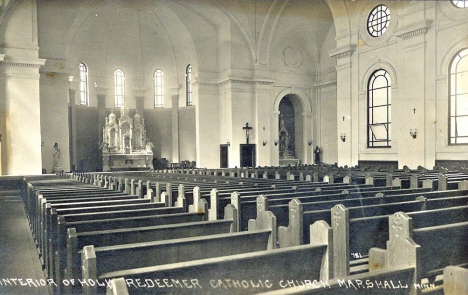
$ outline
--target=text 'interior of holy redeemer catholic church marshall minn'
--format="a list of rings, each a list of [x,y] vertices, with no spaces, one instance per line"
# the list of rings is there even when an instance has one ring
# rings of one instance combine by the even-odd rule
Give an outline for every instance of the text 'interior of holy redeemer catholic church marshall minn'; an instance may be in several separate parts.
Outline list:
[[[468,0],[60,0],[1,0],[0,9],[0,294],[412,294],[468,294]]]

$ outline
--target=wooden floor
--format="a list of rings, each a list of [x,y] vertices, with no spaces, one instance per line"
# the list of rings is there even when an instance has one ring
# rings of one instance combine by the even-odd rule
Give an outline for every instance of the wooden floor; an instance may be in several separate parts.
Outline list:
[[[0,191],[0,294],[49,294],[48,288],[41,286],[41,279],[43,284],[46,283],[37,252],[26,215],[20,196],[4,191]],[[5,280],[9,279],[10,283]]]

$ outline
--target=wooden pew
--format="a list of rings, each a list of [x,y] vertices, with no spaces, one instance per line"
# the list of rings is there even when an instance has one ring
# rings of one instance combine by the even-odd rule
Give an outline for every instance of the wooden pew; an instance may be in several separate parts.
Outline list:
[[[110,283],[115,289],[109,291],[113,294],[205,294],[254,294],[264,290],[270,290],[282,288],[280,284],[286,284],[286,280],[307,280],[320,278],[320,270],[326,246],[322,245],[304,245],[295,247],[256,252],[194,261],[113,272],[104,274],[98,279],[106,280],[124,277],[127,284],[120,284]],[[83,294],[95,294],[99,290],[97,286],[88,286],[84,285]],[[158,278],[150,282],[146,281],[146,287],[138,287],[137,281],[145,282],[148,278]]]
[[[424,196],[417,197],[415,201],[410,201],[403,199],[399,202],[385,204],[363,205],[361,204],[355,207],[348,209],[356,211],[354,217],[364,217],[367,215],[391,214],[398,211],[418,211],[428,209],[444,208],[464,205],[468,203],[468,195],[466,191],[462,190],[456,190],[454,191],[447,191],[443,193],[439,192],[429,192],[424,194]],[[303,204],[297,200],[292,200],[289,205],[289,225],[286,227],[280,225],[278,236],[280,247],[284,247],[301,244],[303,240],[307,241],[310,234],[308,231],[308,226],[318,220],[323,220],[330,223],[332,218],[331,207],[338,204],[331,204],[330,209],[322,209],[312,210],[319,204],[313,203],[309,203],[305,209]],[[273,206],[269,206],[268,210],[272,211],[277,217],[278,215]],[[402,196],[390,196],[395,201]],[[426,196],[431,197],[436,197],[433,199],[427,199]],[[277,224],[283,224],[279,219]],[[444,195],[451,196],[443,198]],[[342,203],[347,204],[344,200]],[[295,214],[299,212],[303,214]]]
[[[280,199],[284,200],[291,199],[295,197],[309,197],[323,195],[341,194],[342,192],[351,193],[358,191],[362,193],[372,187],[358,188],[352,187],[349,185],[341,185],[337,186],[333,185],[323,185],[318,187],[306,188],[300,188],[294,187],[287,189],[276,189],[268,191],[248,191],[244,193],[238,191],[228,194],[226,193],[221,195],[217,189],[212,189],[209,196],[210,218],[213,220],[221,218],[224,211],[225,206],[229,204],[234,204],[239,211],[238,213],[241,217],[248,209],[250,213],[255,212],[255,206],[256,197],[261,194],[269,199]],[[241,219],[241,228],[244,229],[247,225],[247,220],[254,216],[251,214],[244,214],[249,217]],[[194,201],[199,198],[195,192],[194,197]],[[247,205],[243,206],[239,205],[239,201]],[[376,187],[374,194],[379,191]]]
[[[305,281],[300,283],[296,286],[273,291],[261,292],[257,295],[302,295],[309,294],[332,295],[360,295],[364,294],[381,295],[408,295],[410,291],[410,287],[413,282],[413,278],[416,268],[403,265],[369,273],[359,274],[333,279],[326,281]],[[111,284],[119,284],[114,289],[119,290],[123,287],[120,285],[126,281],[118,281]],[[116,295],[122,295],[124,294],[110,293]]]
[[[468,265],[468,221],[434,226],[418,228],[414,228],[413,219],[403,212],[398,212],[389,217],[389,239],[387,243],[387,249],[373,248],[369,253],[369,262],[373,267],[369,270],[375,270],[384,269],[389,266],[391,267],[395,264],[405,264],[415,267],[415,274],[413,278],[413,286],[415,287],[412,294],[421,294],[422,279],[427,279],[430,286],[435,284],[435,279],[437,275],[441,275],[445,267],[452,265]]]
[[[79,232],[89,232],[132,227],[152,226],[168,224],[207,221],[207,204],[203,199],[199,204],[199,210],[195,213],[184,213],[168,214],[144,216],[139,216],[137,210],[133,216],[116,218],[100,219],[67,222],[62,216],[58,216],[57,232],[51,238],[49,245],[50,263],[53,267],[52,273],[55,275],[54,279],[59,282],[63,275],[63,271],[66,267],[66,249],[67,233],[68,229],[73,228]]]
[[[161,265],[178,263],[241,254],[268,250],[268,239],[272,233],[272,229],[264,229],[244,232],[221,234],[151,242],[103,247],[85,246],[82,252],[82,264],[83,278],[86,280],[96,280],[106,273],[122,270],[156,266]]]
[[[267,290],[283,289],[288,283],[306,280],[328,280],[331,276],[332,254],[329,247],[331,240],[331,229],[325,222],[317,222],[313,227],[324,228],[318,232],[324,233],[324,236],[316,236],[311,240],[309,245],[238,255],[227,256],[209,259],[197,260],[189,262],[142,268],[104,274],[100,280],[106,280],[116,278],[110,282],[107,289],[109,294],[154,294],[164,293],[191,294],[195,293],[212,294],[252,294]],[[159,278],[159,281],[147,282],[146,288],[138,288],[137,280],[145,281],[145,278]],[[182,285],[171,279],[195,278],[195,281],[188,281],[186,286],[182,280]],[[84,286],[85,294],[94,294],[97,288]],[[270,213],[260,210],[261,215],[269,217]],[[164,285],[166,277],[173,286]],[[198,283],[197,288],[193,288],[192,283]],[[116,279],[123,275],[125,279]]]
[[[101,206],[120,205],[129,204],[127,205],[142,204],[149,204],[149,200],[145,199],[138,199],[134,198],[118,200],[114,200],[110,199],[103,201],[94,201],[95,199],[91,199],[92,201],[88,202],[83,202],[83,198],[80,202],[75,202],[59,203],[55,204],[47,203],[47,211],[51,213],[47,216],[42,217],[45,221],[41,223],[49,228],[44,227],[40,228],[40,232],[38,232],[38,239],[39,243],[38,246],[44,256],[44,264],[48,267],[54,265],[50,265],[50,250],[51,244],[55,243],[55,237],[54,239],[55,232],[51,229],[56,227],[57,219],[52,219],[52,210],[56,209],[77,208],[81,206],[97,207]]]
[[[265,295],[294,294],[407,294],[414,295],[440,291],[441,287],[433,284],[435,276],[441,273],[442,269],[446,266],[444,276],[444,291],[456,290],[454,294],[464,294],[462,290],[466,290],[463,285],[453,284],[452,278],[466,285],[466,269],[446,267],[452,263],[468,263],[468,222],[457,223],[414,229],[412,225],[412,219],[403,212],[393,214],[389,223],[391,231],[386,250],[375,248],[371,249],[369,260],[374,267],[370,268],[370,272],[347,276],[339,276],[321,285],[319,281],[313,284],[298,286],[277,291],[261,293]],[[456,277],[460,273],[453,275],[453,270],[462,272],[463,278]],[[421,283],[423,278],[429,278],[429,284]]]
[[[275,215],[281,217],[287,216],[288,212],[288,202],[294,198],[306,203],[318,202],[322,202],[329,208],[333,207],[333,203],[325,203],[326,201],[334,202],[344,200],[351,202],[359,203],[364,199],[377,197],[381,199],[375,199],[374,202],[390,202],[391,200],[390,196],[402,194],[406,195],[418,193],[419,194],[425,193],[430,191],[430,189],[423,188],[419,189],[406,189],[400,190],[393,187],[380,187],[373,190],[356,191],[350,190],[343,190],[338,193],[325,191],[326,192],[298,193],[288,193],[280,195],[265,195],[269,201],[269,205]],[[240,229],[245,229],[248,219],[253,218],[255,213],[256,202],[252,196],[240,196],[237,194],[233,193],[230,202],[237,208],[240,222]],[[279,224],[284,226],[288,224],[286,218],[281,218]],[[372,201],[371,199],[366,201]]]
[[[357,259],[366,257],[369,250],[374,247],[384,248],[389,235],[389,215],[372,215],[368,214],[364,217],[354,218],[355,210],[350,210],[342,205],[337,205],[331,210],[333,218],[332,222],[333,234],[333,251],[335,254],[335,273],[339,276],[346,276],[353,273],[352,263],[353,257],[356,262],[363,259]],[[413,227],[417,228],[441,225],[443,224],[468,221],[468,205],[462,206],[412,212],[406,211],[406,214],[413,219]],[[318,234],[311,232],[311,235]],[[367,271],[367,268],[362,269]],[[355,268],[354,272],[358,271]]]
[[[53,248],[53,242],[51,242],[55,239],[54,232],[55,234],[58,230],[59,219],[63,223],[68,223],[75,222],[92,220],[93,221],[114,219],[117,218],[133,217],[142,216],[152,216],[174,214],[180,213],[184,213],[186,211],[181,207],[166,207],[162,208],[140,208],[137,210],[118,210],[101,212],[85,213],[74,214],[58,215],[55,216],[54,220],[52,215],[51,226],[49,232],[51,233],[47,239],[52,243],[52,250]]]
[[[175,239],[216,234],[227,233],[232,232],[232,219],[225,219],[227,220],[207,221],[173,224],[156,226],[134,227],[118,229],[88,232],[77,232],[75,228],[68,229],[67,236],[67,265],[66,278],[68,279],[81,277],[81,263],[79,255],[79,250],[88,245],[99,247],[111,246],[121,244],[126,244]]]

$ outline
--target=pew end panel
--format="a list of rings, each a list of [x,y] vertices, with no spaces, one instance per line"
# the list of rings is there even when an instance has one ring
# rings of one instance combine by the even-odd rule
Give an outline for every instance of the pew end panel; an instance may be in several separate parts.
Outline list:
[[[84,247],[81,253],[82,258],[82,277],[84,280],[88,280],[96,278],[97,276],[96,254],[95,251],[94,246],[90,245]],[[96,294],[97,290],[97,286],[90,284],[83,284],[82,288],[83,294],[89,295],[92,294]]]
[[[198,205],[200,198],[200,188],[197,186],[196,185],[193,189],[193,202],[192,204],[188,206],[188,212],[195,212],[198,207]]]
[[[301,245],[303,242],[303,204],[297,199],[292,199],[289,203],[289,223],[287,227],[281,226],[278,229],[278,239],[279,247],[282,248],[293,246]]]
[[[468,294],[468,268],[465,268],[457,266],[449,266],[444,268],[443,275],[443,289],[445,295],[451,295]]]
[[[386,250],[384,249],[374,247],[369,250],[369,272],[375,272],[373,271],[383,270],[387,268],[386,257]]]
[[[340,204],[335,206],[331,209],[331,220],[333,231],[333,246],[334,263],[333,265],[334,269],[333,274],[338,277],[348,276],[350,271],[349,264],[350,247],[349,242],[350,235],[349,234],[349,211],[344,205]],[[312,237],[312,231],[311,234]]]
[[[327,222],[320,220],[311,225],[310,226],[310,244],[315,246],[326,245],[327,247],[324,253],[322,261],[321,269],[320,280],[326,281],[334,277],[333,269],[334,261],[333,236],[333,229],[329,226]]]
[[[107,285],[106,295],[129,295],[129,294],[126,282],[124,278],[118,278],[110,280],[108,287]]]
[[[268,249],[273,249],[277,248],[277,227],[276,216],[272,212],[268,211],[268,199],[263,196],[257,196],[257,219],[252,219],[248,221],[248,231],[258,230],[269,229],[271,230],[271,234],[269,238],[268,245]]]
[[[217,220],[221,217],[219,215],[218,217],[219,198],[219,194],[217,189],[215,188],[213,188],[210,192],[210,206],[208,216],[209,216],[209,220]]]
[[[238,216],[237,209],[233,204],[227,204],[224,210],[224,219],[227,220],[232,220],[232,222],[230,232],[238,232],[240,231],[239,226]]]
[[[235,191],[231,193],[231,204],[236,210],[231,212],[236,215],[234,216],[236,217],[232,219],[234,220],[237,220],[237,227],[236,231],[240,231],[241,229],[241,201],[239,193]]]

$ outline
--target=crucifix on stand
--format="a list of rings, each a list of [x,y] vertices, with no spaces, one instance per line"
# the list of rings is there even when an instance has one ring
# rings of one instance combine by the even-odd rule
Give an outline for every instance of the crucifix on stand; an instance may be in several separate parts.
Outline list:
[[[249,143],[249,131],[253,129],[251,126],[250,128],[247,122],[245,126],[246,127],[241,128],[244,129],[246,132],[246,141],[248,145]]]

